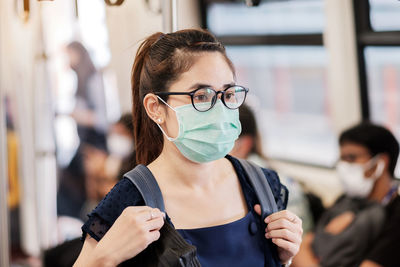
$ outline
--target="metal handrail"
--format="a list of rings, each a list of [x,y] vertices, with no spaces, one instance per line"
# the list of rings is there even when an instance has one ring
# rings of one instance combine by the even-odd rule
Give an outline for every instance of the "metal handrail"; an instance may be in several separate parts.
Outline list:
[[[173,32],[178,30],[178,18],[177,12],[178,4],[178,0],[164,0],[162,3],[162,14],[163,32],[166,33]]]

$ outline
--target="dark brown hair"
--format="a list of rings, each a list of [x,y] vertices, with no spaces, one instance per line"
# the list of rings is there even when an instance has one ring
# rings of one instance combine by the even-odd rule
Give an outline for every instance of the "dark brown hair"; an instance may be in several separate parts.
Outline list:
[[[135,146],[137,163],[146,165],[150,163],[160,155],[163,145],[163,137],[161,132],[156,125],[147,115],[143,105],[143,99],[145,95],[149,93],[167,91],[172,82],[176,81],[182,73],[187,72],[195,62],[196,58],[204,52],[220,52],[225,58],[233,73],[234,69],[231,61],[227,58],[224,47],[212,34],[205,30],[192,30],[183,30],[172,33],[164,34],[160,32],[154,34],[145,39],[138,49],[133,66],[131,78],[133,102],[132,112],[133,116]]]

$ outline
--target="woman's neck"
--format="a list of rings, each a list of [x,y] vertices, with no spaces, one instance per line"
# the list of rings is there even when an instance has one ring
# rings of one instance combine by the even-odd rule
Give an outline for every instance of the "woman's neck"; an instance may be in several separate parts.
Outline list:
[[[182,155],[175,145],[172,143],[165,143],[163,150],[159,157],[151,163],[148,166],[157,179],[168,179],[168,183],[173,184],[180,184],[187,187],[209,187],[214,185],[217,178],[220,177],[221,168],[227,160],[225,158],[207,163],[198,163],[191,161]]]

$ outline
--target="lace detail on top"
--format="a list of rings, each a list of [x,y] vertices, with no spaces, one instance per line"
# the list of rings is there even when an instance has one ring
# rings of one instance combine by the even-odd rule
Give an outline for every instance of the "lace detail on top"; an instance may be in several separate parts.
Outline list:
[[[286,209],[288,200],[289,193],[286,187],[287,186],[282,185],[276,172],[272,170],[267,169],[263,169],[263,171],[265,175],[266,176],[272,191],[277,205],[278,210],[281,210]]]
[[[83,236],[82,239],[84,240],[86,237],[86,233],[87,233],[97,241],[101,241],[100,240],[105,234],[109,229],[111,226],[106,223],[102,218],[95,214],[91,215],[90,214],[89,220],[84,224],[82,228],[83,232]]]
[[[87,233],[96,240],[99,241],[105,234],[127,206],[144,206],[144,201],[138,189],[133,185],[129,179],[123,177],[112,189],[98,205],[89,215],[89,219],[82,227],[83,234],[82,237],[83,241],[86,237]]]

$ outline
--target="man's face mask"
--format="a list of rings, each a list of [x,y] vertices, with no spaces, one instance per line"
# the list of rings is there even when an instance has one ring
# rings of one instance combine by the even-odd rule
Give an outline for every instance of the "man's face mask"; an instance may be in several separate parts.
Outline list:
[[[179,132],[177,138],[172,138],[167,135],[159,124],[157,124],[160,129],[170,142],[172,141],[183,155],[190,160],[195,162],[202,163],[213,161],[224,157],[232,150],[235,141],[238,137],[241,131],[241,125],[239,119],[239,113],[238,109],[232,110],[225,107],[220,99],[209,111],[201,112],[195,110],[191,104],[184,105],[173,108],[164,101],[159,97],[157,97],[170,108],[175,111],[179,126]],[[209,103],[204,103],[204,105],[209,105]]]
[[[112,134],[107,137],[107,147],[111,155],[118,156],[116,157],[122,158],[127,157],[133,150],[133,141],[128,137],[123,135],[117,134]]]
[[[336,167],[336,169],[344,190],[347,196],[354,197],[366,198],[371,192],[375,182],[382,174],[385,166],[384,161],[377,155],[366,163],[362,164],[356,163],[351,163],[344,161],[339,161]],[[376,171],[369,177],[365,177],[365,172],[371,169],[376,166]]]

